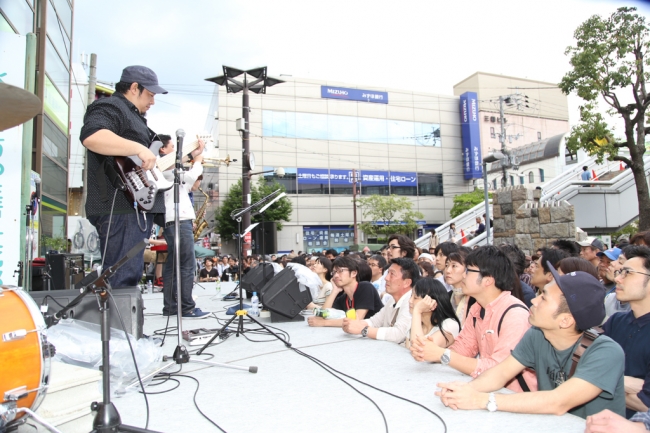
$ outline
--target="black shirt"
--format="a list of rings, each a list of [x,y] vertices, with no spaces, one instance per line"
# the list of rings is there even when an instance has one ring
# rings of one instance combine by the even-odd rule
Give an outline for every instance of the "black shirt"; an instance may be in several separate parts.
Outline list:
[[[219,276],[217,270],[214,266],[209,272],[206,268],[201,269],[200,273],[199,275],[200,279],[209,277],[213,278],[217,278]]]
[[[222,281],[235,281],[236,277],[237,276],[238,276],[239,271],[239,267],[237,266],[232,266],[228,268],[222,273]]]
[[[368,319],[383,308],[384,306],[375,287],[371,283],[363,281],[359,283],[354,293],[352,302],[348,299],[345,291],[338,294],[333,303],[332,308],[344,311],[353,308],[356,310],[362,309],[369,310],[363,319]]]
[[[137,142],[148,148],[156,135],[148,128],[145,117],[140,114],[138,109],[121,94],[115,93],[110,97],[100,99],[92,103],[87,109],[80,135],[81,142],[98,131],[105,129],[110,131],[123,138]],[[106,164],[112,167],[114,163],[114,157],[101,155],[89,150],[87,151],[88,161],[86,214],[89,216],[110,215],[115,188],[108,177],[100,168],[101,161],[106,159]],[[134,212],[133,204],[122,191],[118,191],[115,200],[114,214],[125,214]],[[155,203],[150,213],[165,213],[163,192],[159,192],[156,197]],[[102,197],[98,182],[98,176],[104,176],[106,183],[106,194]]]

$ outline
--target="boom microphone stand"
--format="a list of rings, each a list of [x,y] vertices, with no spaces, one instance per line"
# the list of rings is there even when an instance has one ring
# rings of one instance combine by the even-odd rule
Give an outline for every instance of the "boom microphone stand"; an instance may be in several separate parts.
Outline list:
[[[238,337],[244,330],[243,320],[245,316],[250,320],[255,323],[285,344],[289,349],[292,345],[287,341],[253,317],[248,315],[248,311],[243,308],[243,298],[242,287],[239,283],[239,308],[233,316],[197,353],[199,356],[234,320],[238,320],[236,335]],[[273,197],[277,196],[280,190],[278,189],[251,206],[238,212],[236,211],[231,214],[231,217],[238,222],[238,243],[239,249],[238,253],[240,265],[242,261],[242,252],[243,236],[258,224],[250,225],[244,233],[240,235],[241,231],[241,216],[245,213],[265,203]],[[239,281],[241,283],[242,273],[242,266],[240,266],[238,271]],[[276,200],[282,197],[280,195]]]
[[[48,327],[55,324],[73,307],[79,304],[82,298],[91,292],[95,294],[98,300],[101,317],[102,363],[101,369],[102,373],[103,397],[102,402],[93,402],[90,409],[96,413],[93,423],[92,433],[108,433],[123,432],[146,433],[157,433],[155,431],[122,424],[120,416],[110,397],[110,313],[108,301],[111,288],[107,279],[129,260],[142,252],[148,243],[146,239],[136,245],[122,258],[114,265],[105,270],[99,277],[98,272],[94,271],[81,281],[78,286],[83,292],[57,313],[45,318]]]
[[[180,211],[179,207],[180,173],[182,169],[182,149],[185,132],[182,128],[176,131],[177,140],[176,159],[174,173],[174,220],[175,224],[174,255],[174,269],[177,288],[176,292],[177,302],[177,345],[172,357],[172,361],[159,369],[144,377],[144,380],[161,372],[176,364],[180,365],[190,362],[190,356],[185,346],[182,342],[182,320],[180,256]],[[257,373],[257,366],[246,367],[234,365],[213,362],[200,359],[193,359],[192,362],[208,365],[241,370],[245,370],[253,373]],[[162,359],[167,360],[167,356]],[[221,334],[217,333],[215,337]],[[136,385],[135,383],[128,387]],[[201,351],[196,354],[200,355]]]

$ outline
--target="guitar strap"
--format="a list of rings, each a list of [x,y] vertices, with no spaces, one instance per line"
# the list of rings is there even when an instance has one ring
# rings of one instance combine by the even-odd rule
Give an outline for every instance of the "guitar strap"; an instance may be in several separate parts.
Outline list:
[[[593,327],[582,334],[581,340],[578,346],[575,350],[572,356],[572,365],[567,380],[572,377],[576,369],[581,357],[584,353],[591,345],[600,335],[604,334],[604,330],[599,327]]]
[[[108,177],[114,188],[122,191],[126,191],[126,187],[122,180],[116,171],[113,164],[109,162],[108,157],[98,154],[97,157],[100,162],[99,167],[99,172],[96,177],[101,200],[105,202],[109,201],[107,190],[106,177]]]

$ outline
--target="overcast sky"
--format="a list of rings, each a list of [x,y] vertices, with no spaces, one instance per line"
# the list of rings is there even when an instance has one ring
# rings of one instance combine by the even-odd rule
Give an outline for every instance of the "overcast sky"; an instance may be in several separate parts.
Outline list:
[[[594,14],[609,15],[622,5],[638,6],[642,14],[648,16],[650,8],[639,2],[564,0],[527,1],[497,0],[444,1],[440,0],[331,0],[323,3],[310,0],[236,1],[214,0],[112,0],[100,8],[96,0],[75,0],[74,61],[79,61],[81,52],[98,54],[98,80],[118,82],[123,67],[133,64],[147,65],[158,74],[160,82],[171,93],[156,97],[156,104],[149,112],[150,126],[158,132],[172,133],[178,128],[194,131],[203,131],[214,86],[203,79],[221,74],[222,64],[245,69],[267,65],[269,75],[289,74],[295,77],[341,81],[357,85],[389,87],[451,95],[453,85],[477,71],[523,77],[557,83],[569,69],[568,59],[564,54],[566,47],[574,43],[573,33],[578,25]],[[571,122],[576,122],[577,99],[571,98]]]

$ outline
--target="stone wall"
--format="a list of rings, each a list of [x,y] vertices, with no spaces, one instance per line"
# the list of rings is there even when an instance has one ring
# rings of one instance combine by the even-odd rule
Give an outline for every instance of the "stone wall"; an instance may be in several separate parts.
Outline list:
[[[566,201],[540,203],[541,190],[530,190],[522,185],[499,189],[493,195],[494,244],[509,243],[515,244],[527,254],[531,254],[541,247],[550,246],[556,239],[575,239],[576,233],[574,207]]]

